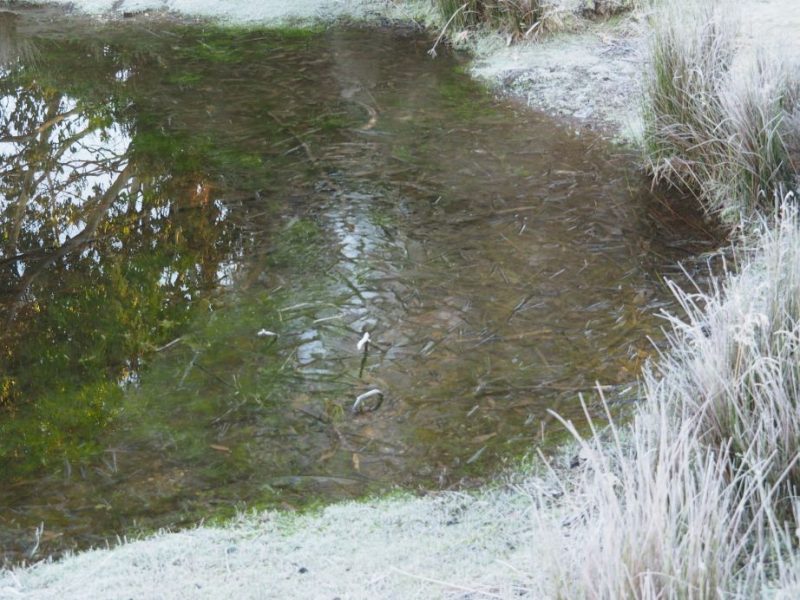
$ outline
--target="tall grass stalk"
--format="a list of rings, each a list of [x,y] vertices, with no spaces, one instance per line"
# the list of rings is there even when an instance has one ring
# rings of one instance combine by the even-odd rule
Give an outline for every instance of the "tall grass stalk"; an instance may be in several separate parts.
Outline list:
[[[789,70],[776,58],[763,55],[751,58],[738,51],[738,25],[725,2],[713,1],[709,3],[667,3],[657,9],[649,51],[651,64],[645,78],[645,146],[649,167],[657,180],[678,186],[695,193],[709,211],[721,213],[733,220],[760,208],[769,208],[775,193],[792,180],[797,166],[790,141],[798,139],[798,74]]]

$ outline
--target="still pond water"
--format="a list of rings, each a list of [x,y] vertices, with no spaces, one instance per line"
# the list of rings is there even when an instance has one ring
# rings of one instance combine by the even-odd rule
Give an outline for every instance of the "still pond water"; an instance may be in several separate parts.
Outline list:
[[[552,435],[556,424],[547,409],[580,421],[579,393],[591,395],[596,380],[618,391],[631,385],[662,323],[653,313],[672,304],[660,277],[679,275],[676,263],[704,249],[704,233],[648,189],[631,156],[547,118],[494,99],[462,73],[455,57],[428,58],[429,38],[403,31],[333,29],[313,32],[238,31],[143,21],[103,27],[0,12],[0,462],[0,542],[4,561],[31,560],[52,552],[98,544],[118,534],[181,526],[248,506],[294,507],[393,488],[447,489],[481,480]],[[384,395],[378,411],[352,414],[355,397],[376,388]],[[356,347],[366,332],[372,337],[365,351]]]

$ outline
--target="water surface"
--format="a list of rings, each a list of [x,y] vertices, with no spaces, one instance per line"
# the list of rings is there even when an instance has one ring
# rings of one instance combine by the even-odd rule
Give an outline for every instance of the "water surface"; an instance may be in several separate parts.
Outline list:
[[[613,397],[631,385],[662,324],[654,312],[671,304],[661,278],[678,274],[676,263],[703,249],[704,232],[649,189],[635,169],[635,158],[590,136],[492,97],[461,73],[456,58],[428,58],[429,38],[406,31],[335,29],[315,31],[241,31],[145,21],[101,27],[77,22],[49,25],[34,14],[0,13],[0,360],[0,536],[5,560],[29,559],[158,526],[181,526],[248,506],[294,506],[399,487],[447,489],[478,481],[546,439],[554,424],[549,408],[570,419],[583,420],[578,396],[601,382]],[[379,388],[385,397],[377,412],[351,413],[356,395]],[[366,332],[372,337],[366,354],[356,346]]]

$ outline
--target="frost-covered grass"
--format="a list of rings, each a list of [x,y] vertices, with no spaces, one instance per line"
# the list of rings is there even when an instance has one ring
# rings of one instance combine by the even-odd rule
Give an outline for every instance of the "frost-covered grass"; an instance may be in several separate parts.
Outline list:
[[[629,451],[611,451],[618,465],[619,493],[597,500],[599,522],[605,522],[597,548],[623,547],[620,554],[597,553],[602,562],[596,573],[607,573],[609,596],[664,597],[716,597],[721,596],[760,597],[772,587],[792,597],[798,590],[795,489],[797,483],[800,416],[799,362],[793,357],[800,331],[800,225],[796,209],[786,203],[774,229],[763,223],[761,233],[741,253],[739,274],[725,277],[709,294],[674,290],[687,314],[682,320],[671,318],[670,349],[644,378],[646,400],[631,426]]]
[[[565,497],[569,512],[575,513],[582,499],[586,507],[582,522],[562,530],[564,551],[553,562],[562,566],[552,579],[562,582],[558,590],[564,597],[628,598],[795,597],[800,593],[796,490],[800,418],[800,391],[796,353],[800,323],[800,222],[796,208],[788,203],[781,207],[774,226],[763,222],[761,231],[740,251],[738,275],[725,275],[709,293],[674,290],[687,314],[680,319],[672,317],[668,351],[644,374],[644,400],[630,426],[613,433],[611,443],[596,438],[583,443],[588,466]]]
[[[542,34],[562,31],[582,17],[606,17],[634,8],[638,0],[428,0],[434,7],[439,16],[439,21],[444,22],[456,32],[478,27],[507,34],[517,39],[537,37]]]
[[[274,25],[332,21],[337,18],[344,17],[365,18],[386,8],[387,0],[202,0],[48,0],[48,4],[65,5],[87,14],[121,16],[125,14],[156,11],[170,12],[183,15],[213,19],[218,21],[242,25],[270,24]]]
[[[799,167],[796,141],[799,135],[800,73],[780,56],[763,51],[752,53],[741,51],[740,20],[736,18],[736,5],[718,0],[661,3],[653,15],[654,22],[649,49],[650,64],[645,80],[644,118],[645,122],[645,148],[650,168],[656,179],[693,191],[707,209],[733,221],[756,210],[769,210],[772,199],[794,175]]]

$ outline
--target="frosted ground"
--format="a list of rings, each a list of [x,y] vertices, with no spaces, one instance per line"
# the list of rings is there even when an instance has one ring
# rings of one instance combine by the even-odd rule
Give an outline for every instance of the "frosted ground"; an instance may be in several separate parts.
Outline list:
[[[503,40],[481,37],[474,42],[478,57],[471,68],[474,75],[519,97],[532,107],[544,110],[556,116],[574,119],[578,125],[601,128],[614,136],[635,141],[641,136],[640,101],[640,86],[646,58],[646,43],[651,10],[644,8],[629,17],[596,23],[578,22],[572,31],[538,42],[506,45]],[[719,0],[740,18],[742,48],[752,50],[758,48],[780,55],[785,61],[797,62],[800,58],[800,11],[794,0]],[[554,11],[559,22],[568,23],[573,3],[561,2]],[[652,4],[667,3],[676,0],[655,0]]]
[[[598,576],[603,553],[595,544],[604,538],[598,522],[582,518],[588,499],[611,498],[620,482],[586,446],[589,467],[573,473],[585,495],[564,496],[554,476],[532,477],[475,495],[451,493],[333,505],[313,515],[297,516],[271,512],[244,517],[224,527],[203,527],[179,533],[165,533],[107,550],[90,551],[56,562],[0,574],[0,598],[438,598],[512,597],[521,590],[530,590],[530,597],[571,589],[562,577],[572,573],[576,582]],[[635,119],[635,113],[616,111],[636,103],[643,21],[612,25],[602,34],[593,27],[570,36],[560,36],[539,46],[502,48],[498,54],[482,53],[482,73],[496,81],[528,77],[533,87],[517,87],[532,105],[589,122],[605,121],[621,127]],[[215,2],[209,1],[91,0],[75,3],[79,9],[99,15],[157,8],[237,22],[264,22],[279,19],[363,15],[379,4],[355,2]],[[749,15],[741,37],[743,48],[779,44],[778,54],[787,59],[800,55],[800,15],[793,0],[750,1],[736,5]],[[739,322],[763,312],[751,278],[765,266],[757,264],[732,283],[727,295],[734,298]],[[797,597],[800,587],[796,574],[788,566],[776,597]],[[657,510],[647,513],[655,532],[662,525]],[[584,94],[576,106],[564,104],[575,94]],[[714,526],[713,514],[693,516]],[[546,69],[553,76],[544,84],[539,69]],[[606,112],[602,105],[609,97],[616,108]],[[795,239],[776,243],[778,248],[800,243]],[[688,331],[701,341],[700,326]],[[706,564],[698,560],[691,568],[703,570]],[[567,93],[544,93],[566,86]],[[675,548],[677,561],[687,549]],[[722,313],[733,305],[717,304]],[[670,498],[665,507],[676,506]]]
[[[449,494],[432,497],[334,505],[315,516],[296,516],[274,513],[245,517],[223,528],[203,527],[185,532],[164,534],[109,550],[87,552],[64,561],[0,576],[0,598],[328,598],[436,598],[469,587],[512,596],[514,579],[530,565],[530,553],[542,548],[542,539],[534,539],[530,515],[531,503],[522,491],[504,491],[476,496]]]

